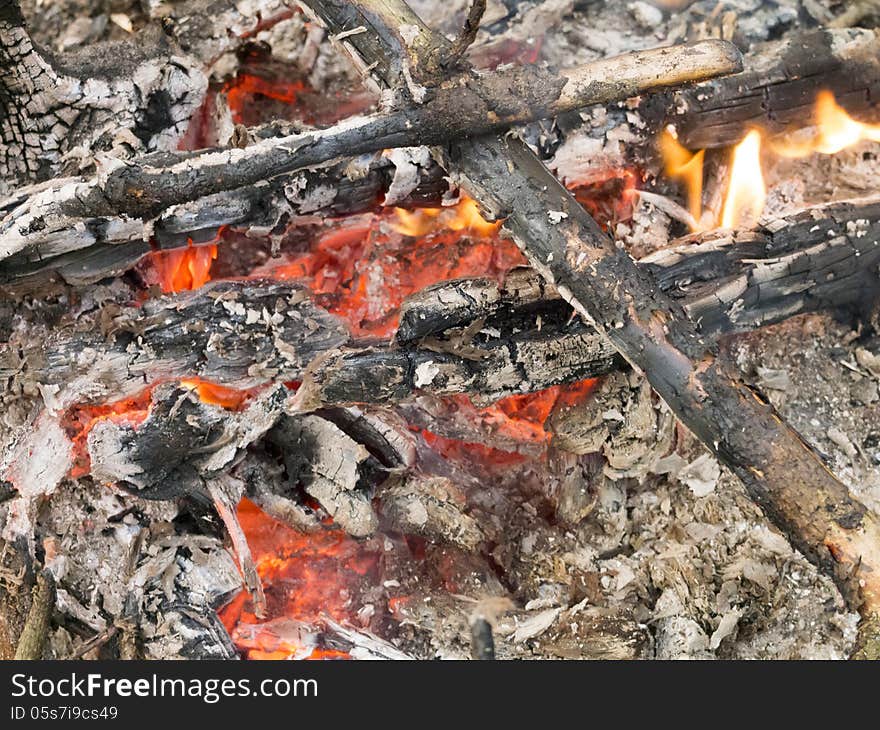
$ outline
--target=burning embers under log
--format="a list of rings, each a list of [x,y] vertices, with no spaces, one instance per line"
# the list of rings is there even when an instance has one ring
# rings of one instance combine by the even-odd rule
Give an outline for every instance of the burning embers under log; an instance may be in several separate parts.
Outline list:
[[[425,148],[377,151],[381,182],[347,208],[318,185],[296,211],[262,213],[273,225],[251,226],[248,218],[156,234],[119,276],[73,287],[61,280],[41,294],[52,306],[0,315],[10,343],[0,373],[30,411],[0,459],[7,538],[31,543],[24,552],[51,569],[58,584],[57,612],[66,618],[47,649],[51,654],[272,659],[422,658],[485,655],[488,629],[499,657],[605,658],[747,656],[778,655],[841,656],[852,647],[855,619],[834,587],[766,524],[726,471],[680,425],[643,379],[534,271],[498,221],[485,220],[477,203],[436,174],[424,191],[418,177],[436,165]],[[692,151],[676,138],[675,120],[658,138],[633,101],[529,126],[523,131],[599,224],[646,256],[639,265],[697,321],[708,340],[776,323],[781,337],[798,341],[798,327],[819,329],[817,311],[866,315],[878,291],[880,208],[877,197],[838,205],[805,183],[792,195],[789,164],[810,164],[813,155],[875,158],[880,127],[855,120],[824,88],[813,95],[815,118],[783,133],[742,125],[739,143]],[[279,27],[305,41],[294,75],[266,43],[284,38],[281,31],[249,29],[229,75],[215,79],[179,148],[192,150],[222,141],[245,149],[276,119],[327,126],[368,108],[373,99],[346,81],[321,27],[283,10]],[[845,373],[869,414],[877,408],[878,354],[853,335]],[[855,446],[840,429],[827,435],[845,456],[846,469],[864,475],[866,503],[877,488],[876,465],[864,467],[874,430]],[[512,33],[473,50],[475,59],[536,55],[544,43]],[[788,373],[754,358],[760,387],[774,403],[795,397]],[[373,172],[363,160],[340,161],[352,186]],[[565,157],[580,145],[599,153],[567,170]],[[567,212],[545,211],[553,226],[566,226]],[[26,341],[44,335],[51,357]],[[810,631],[790,632],[788,613]],[[748,336],[736,356],[750,363]]]

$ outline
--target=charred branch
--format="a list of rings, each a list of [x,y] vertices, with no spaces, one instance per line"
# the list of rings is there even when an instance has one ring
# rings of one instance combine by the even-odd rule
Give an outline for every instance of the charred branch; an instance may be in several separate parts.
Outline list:
[[[705,336],[715,336],[777,323],[790,316],[817,311],[868,315],[880,296],[880,203],[875,198],[813,207],[801,212],[763,222],[753,229],[723,230],[688,236],[637,262],[652,275],[663,292],[680,301]],[[530,268],[511,271],[503,283],[487,279],[466,279],[432,285],[406,299],[401,308],[397,339],[401,344],[416,343],[427,337],[444,337],[447,331],[467,327],[480,319],[488,329],[527,315],[541,318],[542,327],[569,319],[573,311],[563,303],[558,291]]]
[[[388,148],[441,143],[465,135],[473,135],[556,114],[561,111],[627,97],[637,93],[739,70],[739,53],[728,43],[706,41],[698,44],[645,51],[557,73],[534,66],[515,67],[478,77],[466,73],[433,89],[425,102],[369,117],[351,118],[331,128],[257,141],[244,149],[237,148],[185,153],[160,152],[124,162],[111,160],[97,178],[59,181],[15,197],[2,205],[8,212],[0,227],[3,239],[0,260],[23,251],[28,258],[57,254],[92,244],[96,237],[84,221],[110,217],[118,240],[133,241],[149,238],[141,218],[152,219],[171,206],[261,183],[283,173],[320,166],[337,159]],[[98,228],[107,229],[109,221],[104,220]],[[70,243],[71,228],[77,232]]]
[[[455,66],[467,50],[474,42],[478,33],[481,20],[486,10],[486,0],[472,0],[463,28],[453,43],[448,55],[442,62],[445,67],[450,68]]]
[[[100,216],[81,219],[63,216],[55,220],[43,219],[46,226],[29,232],[27,246],[0,262],[0,284],[41,284],[48,278],[57,276],[69,283],[89,283],[126,271],[152,249],[145,232],[148,228],[156,248],[165,250],[214,239],[222,226],[280,232],[289,224],[304,219],[339,216],[378,210],[384,205],[415,207],[429,204],[438,206],[451,189],[443,171],[427,154],[407,154],[403,150],[391,156],[377,155],[337,164],[324,170],[299,172],[275,176],[266,184],[239,188],[169,208],[147,225],[123,216]],[[10,200],[5,212],[13,219],[23,211],[15,209],[19,202],[28,200],[29,190]]]
[[[108,304],[43,334],[44,341],[6,343],[0,363],[0,376],[23,384],[27,381],[58,386],[57,405],[62,409],[84,401],[105,402],[129,396],[142,390],[145,384],[176,379],[198,377],[244,389],[270,382],[300,379],[307,364],[316,356],[349,340],[344,324],[313,304],[307,292],[300,285],[254,282],[213,282],[195,292],[150,300],[140,307]]]
[[[588,329],[579,324],[566,331],[565,327],[542,333],[533,330],[503,338],[488,337],[484,345],[472,342],[456,349],[456,345],[437,342],[448,351],[427,347],[392,349],[358,349],[331,354],[315,365],[303,385],[302,402],[311,406],[328,404],[402,402],[421,392],[442,395],[466,393],[479,402],[490,402],[507,395],[537,391],[555,385],[596,377],[620,366],[613,349]]]

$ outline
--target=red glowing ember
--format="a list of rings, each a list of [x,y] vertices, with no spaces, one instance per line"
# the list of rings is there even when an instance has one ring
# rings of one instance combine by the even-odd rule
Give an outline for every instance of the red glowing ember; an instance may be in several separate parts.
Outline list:
[[[270,79],[253,74],[241,73],[227,83],[224,88],[233,121],[237,124],[253,125],[254,121],[250,118],[249,109],[260,108],[261,100],[270,99],[286,105],[295,105],[299,94],[306,88],[305,83],[301,80],[286,81],[279,79]]]
[[[428,431],[422,432],[427,444],[447,458],[499,465],[523,461],[527,458],[516,451],[516,445],[545,447],[553,436],[544,426],[556,406],[571,406],[587,398],[597,385],[599,379],[589,379],[569,385],[556,386],[534,393],[506,397],[487,407],[477,408],[466,395],[450,396],[447,400],[454,405],[458,413],[467,413],[467,420],[497,443],[508,443],[513,446],[510,450],[446,438]]]
[[[164,381],[157,381],[133,396],[109,403],[96,405],[90,404],[79,404],[69,409],[62,418],[62,426],[73,443],[74,463],[70,473],[71,479],[87,475],[90,471],[91,467],[87,444],[88,435],[97,423],[104,420],[136,426],[144,422],[150,413],[152,393],[155,387]],[[208,403],[232,410],[239,410],[260,388],[244,390],[235,389],[198,378],[191,378],[179,381],[181,386],[193,390],[203,402]]]
[[[195,246],[190,239],[186,248],[175,249],[151,253],[151,262],[157,274],[158,281],[164,293],[174,293],[196,289],[202,286],[211,279],[210,272],[212,262],[217,258],[218,250],[216,243]]]
[[[378,551],[367,543],[357,542],[338,531],[328,530],[307,534],[298,532],[267,516],[248,500],[243,500],[238,509],[238,517],[248,539],[266,593],[268,620],[257,619],[250,596],[243,591],[221,611],[221,618],[237,645],[252,659],[309,658],[346,658],[344,653],[326,650],[320,647],[311,628],[325,616],[341,622],[355,614],[360,607],[352,604],[352,587],[363,582],[375,582],[379,558]]]
[[[310,251],[271,268],[267,273],[279,279],[304,279],[316,295],[320,304],[348,321],[355,335],[388,338],[396,331],[398,309],[407,296],[437,282],[467,276],[500,276],[525,261],[514,243],[497,236],[498,224],[483,221],[471,200],[465,199],[456,206],[445,209],[434,209],[410,213],[400,210],[389,224],[389,215],[375,217],[365,224],[339,228],[321,237]]]
[[[68,410],[62,419],[62,426],[73,443],[73,464],[69,476],[74,479],[87,475],[90,471],[91,467],[87,444],[88,435],[97,422],[104,420],[137,425],[143,422],[148,416],[151,402],[152,386],[131,397],[110,403],[97,405],[85,404],[77,405]]]

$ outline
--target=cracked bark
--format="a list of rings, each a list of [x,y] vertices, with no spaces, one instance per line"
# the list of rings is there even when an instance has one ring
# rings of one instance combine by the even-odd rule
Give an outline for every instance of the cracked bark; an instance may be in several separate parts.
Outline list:
[[[124,155],[173,148],[201,103],[208,81],[198,66],[181,55],[160,33],[146,33],[136,41],[101,44],[85,52],[56,57],[35,46],[28,35],[17,0],[9,0],[0,12],[0,164],[1,194],[22,184],[39,182],[76,171],[102,154]]]
[[[675,126],[681,142],[692,149],[725,147],[738,143],[751,127],[760,127],[771,135],[810,125],[813,120],[815,95],[822,90],[831,91],[839,103],[852,114],[870,120],[879,117],[877,101],[880,96],[880,33],[874,30],[856,29],[822,29],[798,33],[785,40],[760,44],[743,56],[744,72],[735,76],[703,82],[693,87],[659,94],[644,103],[642,115],[656,132],[669,123]]]
[[[99,181],[80,178],[55,183],[48,189],[23,189],[3,203],[0,227],[5,243],[3,254],[13,260],[0,262],[0,280],[7,281],[51,268],[69,281],[90,281],[101,276],[103,266],[110,274],[126,269],[147,250],[145,239],[153,236],[161,248],[185,245],[187,240],[211,240],[220,225],[273,229],[298,216],[313,214],[335,215],[379,208],[393,181],[394,164],[377,156],[354,176],[343,144],[336,152],[347,159],[319,170],[278,174],[277,170],[255,184],[228,189],[233,180],[221,180],[220,191],[162,209],[153,219],[136,217],[137,207],[122,205],[120,214],[110,214]],[[655,132],[668,123],[676,126],[681,140],[692,148],[725,146],[739,141],[746,126],[759,124],[774,132],[812,123],[814,92],[823,87],[833,90],[848,110],[860,116],[875,117],[880,43],[875,32],[860,30],[826,30],[803,33],[785,41],[763,44],[744,56],[744,74],[723,77],[671,92],[645,96],[638,110],[649,131],[638,134],[646,143],[627,146],[627,156],[648,157]],[[513,69],[507,76],[484,76],[479,85],[460,77],[440,92],[458,104],[460,93],[470,94],[474,131],[486,127],[480,111],[502,103],[511,80],[549,86],[557,91],[556,106],[542,99],[537,102],[549,115],[588,98],[613,99],[636,91],[648,83],[671,82],[670,68],[691,79],[702,60],[727,63],[719,47],[707,46],[693,56],[674,54],[658,76],[645,72],[644,65],[613,58],[586,66],[559,89],[562,76],[545,71]],[[439,204],[449,187],[435,164],[417,168],[417,181],[410,197],[394,201],[399,205]],[[145,158],[144,174],[160,176],[165,166],[183,160],[185,156]],[[269,138],[265,132],[255,143],[273,156],[272,146],[296,139],[304,141],[309,134]],[[503,113],[518,115],[531,92],[527,90]],[[663,60],[662,49],[648,52],[637,58]],[[204,161],[212,159],[232,152],[206,151]],[[458,117],[454,114],[437,114],[440,118]],[[160,195],[176,196],[171,188]],[[372,126],[381,132],[383,121]],[[192,197],[188,188],[181,199]],[[412,108],[395,114],[406,116]]]

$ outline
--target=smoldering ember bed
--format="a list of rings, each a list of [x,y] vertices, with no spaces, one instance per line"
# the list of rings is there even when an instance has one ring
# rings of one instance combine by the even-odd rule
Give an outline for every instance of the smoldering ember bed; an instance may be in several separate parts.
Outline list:
[[[6,0],[0,11],[0,658],[418,658],[880,658],[880,188],[880,4],[875,0],[448,0]]]

